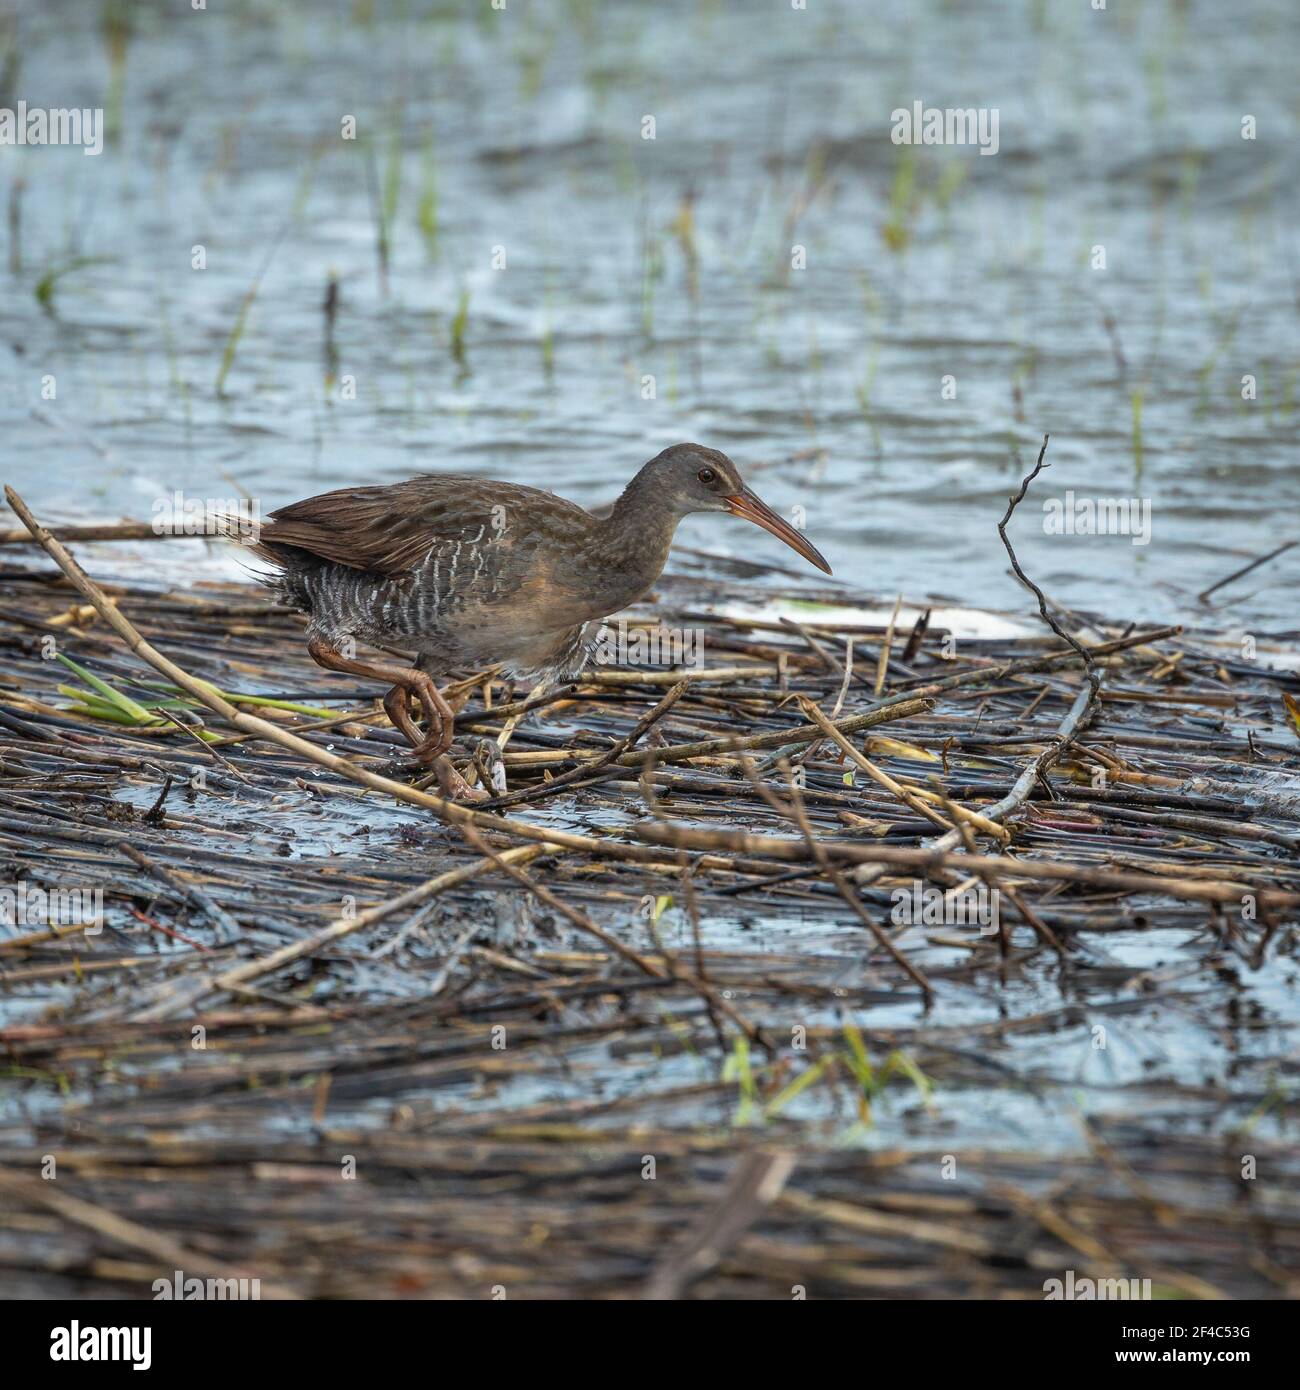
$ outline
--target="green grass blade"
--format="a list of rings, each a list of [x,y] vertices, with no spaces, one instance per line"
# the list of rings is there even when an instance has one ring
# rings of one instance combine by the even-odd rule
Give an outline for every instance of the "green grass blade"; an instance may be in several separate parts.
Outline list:
[[[60,653],[55,653],[57,659],[124,714],[130,717],[133,723],[148,724],[157,722],[156,718],[140,705],[108,684],[74,661]]]
[[[764,1118],[772,1118],[805,1090],[822,1078],[830,1060],[824,1056],[814,1064],[808,1067],[784,1087],[764,1108]]]

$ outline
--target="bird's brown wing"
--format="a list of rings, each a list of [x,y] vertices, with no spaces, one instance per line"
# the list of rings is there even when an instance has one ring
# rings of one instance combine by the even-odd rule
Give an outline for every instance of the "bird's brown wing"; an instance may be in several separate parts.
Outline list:
[[[539,508],[553,521],[557,512],[572,513],[571,523],[578,528],[591,524],[592,517],[575,504],[531,488],[483,480],[462,474],[420,477],[392,485],[341,489],[306,499],[269,513],[254,549],[265,558],[282,567],[295,549],[358,570],[397,575],[411,571],[442,541],[461,541],[475,547],[501,539],[519,544],[533,531]]]

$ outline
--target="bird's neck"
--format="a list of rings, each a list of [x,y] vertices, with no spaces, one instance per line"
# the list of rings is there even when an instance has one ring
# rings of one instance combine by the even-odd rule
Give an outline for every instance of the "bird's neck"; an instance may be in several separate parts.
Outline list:
[[[607,518],[598,524],[595,540],[597,550],[608,565],[626,572],[630,585],[641,584],[641,593],[653,584],[665,565],[676,529],[681,517],[643,472],[632,479]]]

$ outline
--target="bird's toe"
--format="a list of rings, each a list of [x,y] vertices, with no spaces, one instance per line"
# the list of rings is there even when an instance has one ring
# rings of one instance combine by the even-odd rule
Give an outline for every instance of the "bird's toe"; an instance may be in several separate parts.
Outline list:
[[[444,756],[437,759],[432,766],[443,795],[449,799],[459,802],[476,803],[490,799],[491,793],[480,786],[472,786],[453,765],[450,759]]]

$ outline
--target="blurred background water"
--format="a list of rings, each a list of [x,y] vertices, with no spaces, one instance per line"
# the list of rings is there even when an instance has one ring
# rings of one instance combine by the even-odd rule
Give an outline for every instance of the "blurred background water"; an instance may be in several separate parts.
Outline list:
[[[0,147],[2,470],[44,515],[69,520],[148,516],[159,495],[254,496],[264,509],[335,485],[396,480],[422,470],[466,470],[547,487],[591,505],[611,498],[639,464],[669,442],[692,438],[730,452],[779,511],[798,508],[838,574],[880,595],[952,594],[970,603],[1021,607],[994,525],[1046,431],[1052,467],[1015,523],[1020,558],[1053,598],[1120,618],[1182,618],[1204,586],[1296,533],[1300,259],[1296,252],[1299,12],[1292,0],[1152,0],[1139,6],[1016,0],[999,3],[696,0],[382,4],[375,0],[29,3],[0,8],[0,105],[104,107],[109,135],[98,158],[75,149]],[[1153,541],[1044,535],[1036,502],[1065,493],[1151,500]],[[890,112],[912,104],[997,110],[999,150],[893,144]],[[1224,592],[1224,623],[1292,633],[1298,549]],[[788,560],[778,543],[736,522],[694,517],[680,539],[716,551]],[[189,552],[153,550],[177,578]]]

